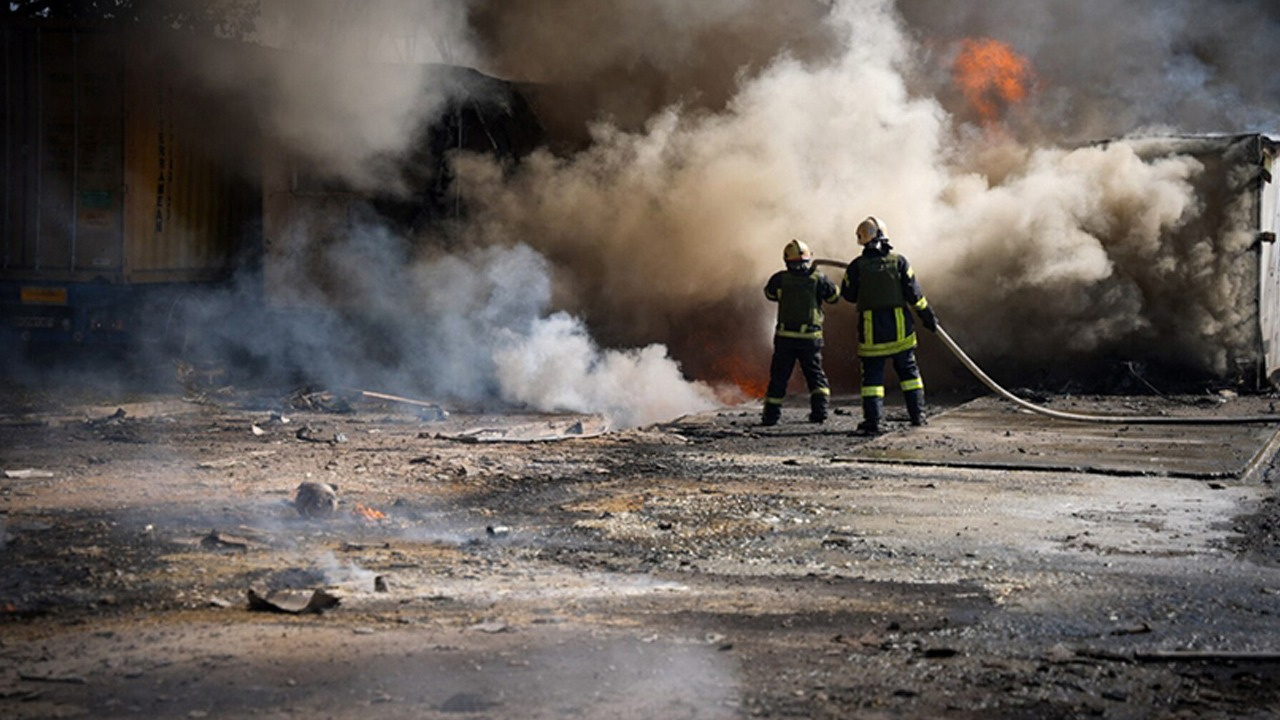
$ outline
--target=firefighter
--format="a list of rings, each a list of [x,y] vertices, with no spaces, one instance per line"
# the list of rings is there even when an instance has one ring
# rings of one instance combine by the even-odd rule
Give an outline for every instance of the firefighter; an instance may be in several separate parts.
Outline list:
[[[830,391],[822,360],[824,314],[822,303],[833,304],[839,302],[840,294],[836,285],[813,265],[811,251],[803,241],[793,239],[785,246],[783,256],[786,268],[770,277],[764,289],[766,298],[779,304],[768,388],[763,408],[762,421],[764,425],[774,425],[778,422],[790,377],[798,361],[810,393],[810,422],[821,423],[826,421]]]
[[[937,320],[907,259],[894,251],[885,233],[885,225],[873,215],[862,221],[856,229],[857,240],[862,249],[861,255],[849,263],[841,283],[841,296],[858,307],[858,353],[861,363],[861,394],[864,419],[857,429],[860,434],[877,435],[881,433],[885,390],[886,362],[892,361],[904,398],[912,427],[926,424],[923,382],[915,358],[916,337],[911,309],[917,314],[925,328],[936,332]]]

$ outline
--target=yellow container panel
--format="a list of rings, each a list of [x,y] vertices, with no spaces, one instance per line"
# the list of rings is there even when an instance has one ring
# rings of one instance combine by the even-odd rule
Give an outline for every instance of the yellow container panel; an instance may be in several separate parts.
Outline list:
[[[192,78],[182,75],[161,53],[141,46],[132,51],[127,87],[126,179],[128,187],[125,221],[128,250],[126,272],[129,282],[214,278],[228,273],[236,255],[246,244],[261,201],[252,179],[244,176],[241,169],[252,165],[244,160],[256,153],[257,143],[234,116],[236,108],[220,102],[199,88]]]

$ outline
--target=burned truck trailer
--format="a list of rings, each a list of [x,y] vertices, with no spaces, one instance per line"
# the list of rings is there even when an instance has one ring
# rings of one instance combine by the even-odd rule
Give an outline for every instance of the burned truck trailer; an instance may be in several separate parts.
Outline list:
[[[1147,281],[1144,291],[1155,324],[1169,337],[1176,338],[1190,372],[1207,374],[1210,381],[1231,383],[1249,390],[1267,390],[1280,382],[1280,255],[1275,244],[1280,217],[1280,188],[1272,177],[1280,141],[1260,133],[1227,135],[1159,136],[1126,140],[1145,161],[1176,156],[1196,159],[1200,169],[1189,178],[1195,198],[1195,211],[1187,222],[1161,238],[1168,258],[1174,258],[1181,267],[1161,281]]]
[[[451,188],[450,154],[461,151],[487,154],[504,161],[519,159],[543,143],[543,129],[517,86],[468,68],[442,65],[372,65],[365,70],[382,79],[392,72],[440,99],[395,157],[377,157],[378,171],[397,176],[394,193],[356,186],[322,168],[282,130],[265,122],[270,101],[254,83],[266,68],[309,62],[306,56],[256,45],[118,28],[86,28],[43,22],[3,24],[4,99],[0,225],[0,334],[13,346],[32,344],[200,345],[209,330],[212,294],[235,295],[234,317],[220,342],[252,328],[292,321],[279,311],[342,304],[345,268],[325,255],[358,225],[379,224],[408,243],[438,239],[443,222],[466,212]],[[222,84],[212,83],[189,61],[192,54],[218,66]]]
[[[183,329],[164,326],[175,314],[167,311],[191,289],[227,281],[242,262],[250,262],[260,243],[260,140],[242,108],[228,107],[180,72],[181,64],[157,42],[119,30],[95,30],[41,23],[8,23],[0,40],[4,66],[3,205],[0,216],[0,326],[11,336],[30,342],[120,343],[143,336],[154,339]]]

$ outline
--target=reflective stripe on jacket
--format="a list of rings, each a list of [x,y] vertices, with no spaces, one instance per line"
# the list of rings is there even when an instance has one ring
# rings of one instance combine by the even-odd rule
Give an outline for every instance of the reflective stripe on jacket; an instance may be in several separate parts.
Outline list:
[[[765,297],[779,304],[775,332],[775,337],[814,340],[822,340],[823,334],[824,314],[821,303],[837,303],[841,295],[835,284],[813,266],[806,275],[783,270],[771,276],[764,289]]]
[[[906,258],[893,252],[887,241],[876,241],[865,246],[861,255],[849,264],[841,284],[841,294],[844,299],[858,305],[859,314],[858,333],[858,355],[865,357],[890,356],[917,346],[913,315],[908,308],[920,311],[927,307],[928,303],[911,267]]]

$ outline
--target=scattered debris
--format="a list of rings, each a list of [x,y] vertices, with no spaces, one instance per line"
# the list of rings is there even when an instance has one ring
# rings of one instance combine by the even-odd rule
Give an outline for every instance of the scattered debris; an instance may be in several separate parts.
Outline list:
[[[420,409],[418,414],[421,419],[431,421],[443,421],[449,419],[449,414],[441,405],[432,402],[415,400],[408,398],[365,390],[356,390],[364,397],[410,405]]]
[[[330,517],[336,512],[338,505],[337,486],[320,482],[303,482],[297,488],[294,501],[294,506],[301,515],[308,518],[321,518]]]
[[[113,414],[105,418],[93,419],[88,420],[84,423],[90,427],[97,427],[117,424],[125,418],[127,414],[123,408],[118,408]]]
[[[354,412],[348,398],[337,396],[329,392],[319,391],[314,392],[309,389],[301,389],[293,394],[289,400],[290,405],[296,409],[317,411],[341,414],[348,414]]]
[[[221,549],[246,550],[254,546],[258,546],[262,544],[254,539],[239,535],[234,535],[223,533],[217,530],[212,530],[200,540],[201,547],[207,549]]]
[[[321,443],[332,444],[330,445],[345,443],[348,439],[346,435],[340,432],[335,432],[332,436],[327,438],[322,436],[319,430],[309,425],[304,425],[297,430],[295,434],[295,438],[308,442]]]
[[[55,474],[50,471],[31,468],[26,469],[12,470],[3,471],[5,479],[41,479],[54,478]]]
[[[295,614],[320,614],[339,605],[342,599],[319,588],[309,592],[302,590],[278,590],[261,593],[251,587],[247,592],[249,610]]]
[[[608,421],[601,417],[594,417],[564,422],[532,423],[506,428],[478,428],[451,435],[438,437],[467,443],[535,443],[599,437],[609,432]]]
[[[311,425],[304,425],[296,431],[295,436],[297,439],[309,442],[327,442],[316,435],[316,431]]]
[[[196,464],[197,469],[226,469],[237,466],[242,465],[242,459],[235,457],[216,460],[203,461]]]

